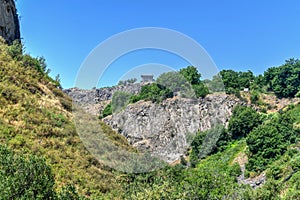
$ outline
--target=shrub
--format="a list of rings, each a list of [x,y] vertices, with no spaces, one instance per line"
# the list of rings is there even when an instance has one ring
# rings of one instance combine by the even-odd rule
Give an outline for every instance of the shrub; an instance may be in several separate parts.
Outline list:
[[[215,153],[219,150],[223,150],[225,145],[227,144],[230,139],[226,131],[225,130],[224,126],[220,125],[219,125],[215,127],[202,133],[198,133],[191,144],[192,149],[190,157],[191,165],[194,167],[199,159],[201,159],[213,153]]]
[[[104,109],[102,112],[102,115],[100,115],[100,119],[103,118],[105,118],[107,116],[112,115],[112,107],[110,102]]]
[[[164,73],[158,77],[157,82],[160,85],[170,90],[174,93],[181,93],[179,94],[183,97],[195,97],[194,91],[192,90],[192,86],[183,75],[177,72],[166,72],[168,73]]]
[[[209,92],[208,88],[202,83],[195,85],[193,85],[193,87],[194,91],[197,98],[201,97],[204,98]]]
[[[28,156],[28,157],[16,155],[11,151],[5,147],[0,146],[0,186],[0,194],[1,198],[6,199],[52,199],[55,197],[54,184],[54,178],[50,167],[46,165],[44,160],[40,158],[33,156]]]
[[[228,130],[232,135],[233,139],[237,139],[243,137],[244,137],[249,133],[256,127],[262,123],[260,115],[253,108],[244,106],[236,106],[233,111],[232,117],[231,118],[229,122]]]
[[[252,104],[257,104],[259,101],[260,96],[258,92],[254,91],[252,93],[251,91],[250,100]]]
[[[260,171],[265,169],[269,164],[280,157],[286,151],[288,146],[296,141],[297,134],[293,127],[293,122],[295,119],[288,113],[283,113],[278,116],[276,116],[268,122],[258,127],[251,132],[247,137],[246,141],[249,148],[249,162],[247,168],[250,170]]]
[[[152,84],[145,85],[141,88],[141,92],[137,95],[133,95],[130,100],[130,103],[133,103],[137,101],[138,100],[143,100],[155,102],[160,102],[168,98],[172,98],[173,96],[173,92],[169,89],[163,86],[156,83],[152,83]]]

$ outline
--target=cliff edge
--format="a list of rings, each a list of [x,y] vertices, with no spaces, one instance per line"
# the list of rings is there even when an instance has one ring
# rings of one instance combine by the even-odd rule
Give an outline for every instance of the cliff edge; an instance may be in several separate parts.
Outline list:
[[[20,29],[19,20],[18,16],[17,11],[14,0],[0,0],[0,36],[2,36],[8,44],[13,44],[11,43],[15,40],[20,40]]]

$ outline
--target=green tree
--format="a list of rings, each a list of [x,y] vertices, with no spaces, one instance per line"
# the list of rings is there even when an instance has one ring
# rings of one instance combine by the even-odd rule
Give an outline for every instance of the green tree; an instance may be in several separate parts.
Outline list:
[[[122,85],[133,84],[137,82],[137,79],[135,78],[130,78],[132,79],[123,80],[119,81],[118,85]]]
[[[140,100],[143,100],[155,102],[160,102],[164,100],[165,99],[174,97],[173,96],[173,92],[169,89],[161,85],[156,83],[151,83],[153,84],[150,84],[142,86],[140,93],[137,95],[133,95],[130,100],[131,103],[134,103]]]
[[[244,88],[250,88],[252,81],[256,80],[252,72],[249,70],[246,72],[238,72],[231,70],[223,70],[219,73],[222,77],[225,88],[226,93],[229,94],[235,94]]]
[[[254,81],[255,77],[256,76],[254,76],[252,71],[248,70],[247,72],[238,72],[238,77],[239,87],[242,88],[250,88],[251,82]]]
[[[207,80],[209,79],[204,80],[205,85],[208,87],[209,91],[214,92],[225,92],[224,84],[222,79],[220,75],[218,74],[219,75],[214,75],[212,79],[213,80]]]
[[[249,148],[249,152],[251,153],[249,157],[249,162],[247,166],[247,169],[256,171],[260,171],[265,169],[268,163],[275,160],[286,151],[286,147],[283,135],[281,135],[278,129],[274,126],[270,124],[266,125],[264,125],[259,127],[250,133],[247,138],[247,144]]]
[[[161,74],[159,77],[158,77],[156,82],[160,85],[165,87],[169,89],[174,93],[178,93],[179,92],[182,97],[190,97],[190,98],[195,96],[192,86],[183,75],[177,72],[169,72]]]
[[[291,60],[287,60],[285,64],[281,66],[269,68],[264,74],[265,82],[269,85],[269,89],[273,91],[279,97],[295,97],[299,90],[300,84],[300,61],[295,59],[289,59]]]
[[[296,141],[297,134],[293,127],[293,124],[295,120],[289,111],[284,113],[283,113],[278,116],[274,116],[271,120],[253,130],[247,137],[246,141],[249,148],[249,162],[247,168],[250,170],[260,171],[266,169],[267,165],[279,158],[286,151],[288,146]]]
[[[198,71],[196,67],[192,66],[187,66],[189,67],[184,68],[179,71],[180,74],[184,76],[189,83],[193,85],[201,83],[200,82],[201,75]]]
[[[260,99],[260,96],[258,92],[256,91],[251,91],[250,100],[252,104],[258,104]]]
[[[235,90],[240,90],[240,88],[238,80],[238,73],[232,70],[222,70],[220,73],[221,76],[224,84],[226,93],[229,94],[234,94],[235,92]]]
[[[192,167],[196,167],[195,166],[199,159],[201,159],[213,153],[215,153],[219,150],[223,150],[224,146],[230,141],[230,138],[227,133],[223,125],[218,125],[204,132],[200,133],[197,134],[191,144],[192,150],[190,156],[190,162]]]
[[[192,86],[195,93],[195,95],[198,99],[200,97],[204,98],[208,93],[209,95],[209,91],[208,88],[202,83],[200,83]]]
[[[260,115],[253,108],[244,106],[239,106],[239,105],[234,108],[232,116],[229,122],[228,130],[232,135],[233,139],[237,139],[243,137],[244,137],[249,133],[256,127],[262,123]]]

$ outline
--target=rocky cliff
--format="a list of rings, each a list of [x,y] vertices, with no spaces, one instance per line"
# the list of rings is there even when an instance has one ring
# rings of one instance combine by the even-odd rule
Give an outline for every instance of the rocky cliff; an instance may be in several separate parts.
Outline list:
[[[14,0],[0,0],[0,36],[1,36],[5,39],[8,44],[10,44],[15,40],[20,40],[20,32],[19,21],[17,12]]]
[[[170,163],[180,158],[186,151],[191,141],[189,141],[192,136],[199,131],[205,131],[216,125],[227,125],[232,112],[233,107],[238,104],[242,104],[242,102],[235,97],[222,94],[216,94],[210,95],[203,99],[182,99],[178,98],[168,99],[159,104],[141,101],[128,106],[122,111],[104,119],[105,122],[121,134],[126,137],[130,144],[142,151],[148,151],[153,155],[155,155]]]
[[[73,101],[80,104],[85,110],[91,114],[95,115],[99,115],[104,108],[112,97],[115,91],[121,91],[133,94],[136,94],[140,92],[142,85],[147,84],[145,83],[134,83],[136,84],[120,85],[112,87],[99,88],[95,88],[91,90],[75,88],[65,89],[64,92],[70,96],[71,98],[72,96]]]
[[[233,109],[236,104],[246,104],[235,97],[224,94],[211,94],[204,98],[194,99],[187,99],[176,97],[165,100],[161,103],[156,103],[141,101],[129,105],[121,111],[105,118],[103,121],[122,135],[126,137],[129,143],[141,151],[147,151],[170,163],[176,160],[186,152],[194,135],[198,132],[207,130],[217,125],[227,125]],[[85,110],[91,114],[98,115],[108,103],[112,97],[114,92],[119,90],[131,93],[136,94],[140,91],[142,84],[131,84],[112,87],[89,90],[85,90],[74,88],[65,90],[65,92],[71,96],[75,102],[80,103]]]

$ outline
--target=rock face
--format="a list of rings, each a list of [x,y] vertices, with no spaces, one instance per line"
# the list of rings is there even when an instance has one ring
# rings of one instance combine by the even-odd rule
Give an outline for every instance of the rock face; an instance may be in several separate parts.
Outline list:
[[[0,36],[1,36],[5,39],[8,44],[10,44],[15,40],[20,40],[20,29],[18,16],[14,0],[0,0]]]
[[[141,101],[128,106],[122,111],[104,119],[104,121],[114,129],[127,138],[130,144],[142,151],[148,151],[153,155],[155,155],[167,162],[172,162],[180,158],[186,151],[189,145],[189,140],[193,135],[199,131],[205,131],[218,124],[227,125],[229,119],[232,113],[233,107],[238,104],[242,104],[237,98],[223,94],[219,94],[217,95],[209,95],[203,99],[182,99],[178,98],[168,99],[159,104]]]
[[[88,104],[97,103],[102,101],[106,101],[111,99],[115,91],[121,91],[133,94],[136,94],[140,92],[141,88],[146,83],[134,83],[136,84],[121,85],[96,89],[97,88],[90,90],[75,88],[65,89],[64,92],[68,94],[73,100],[74,101],[81,104]]]
[[[63,91],[71,97],[72,97],[73,101],[80,104],[86,111],[94,115],[99,115],[106,105],[108,104],[112,97],[115,91],[120,91],[127,92],[132,94],[136,94],[140,91],[142,86],[146,84],[144,83],[135,83],[137,84],[120,85],[112,87],[101,88],[97,89],[88,90],[76,88],[70,88]]]
[[[204,98],[194,99],[187,99],[176,97],[165,100],[159,104],[150,102],[140,101],[134,104],[130,104],[123,110],[103,119],[104,122],[122,135],[126,137],[129,143],[141,151],[148,152],[152,155],[157,156],[163,160],[170,163],[179,159],[187,150],[193,137],[197,132],[207,130],[217,125],[227,125],[233,109],[236,104],[246,104],[235,97],[224,94],[211,94]],[[124,85],[107,88],[103,88],[90,90],[83,90],[75,88],[65,90],[65,92],[71,96],[75,102],[79,103],[87,112],[95,115],[99,115],[101,111],[109,102],[116,90],[137,94],[141,89],[143,83],[136,83],[138,84]]]

